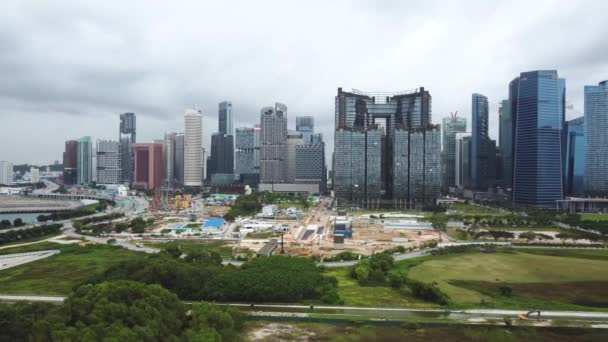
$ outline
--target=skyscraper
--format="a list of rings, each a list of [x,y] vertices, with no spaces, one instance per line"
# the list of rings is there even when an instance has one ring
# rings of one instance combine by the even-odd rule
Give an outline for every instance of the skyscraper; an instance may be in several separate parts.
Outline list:
[[[97,176],[97,182],[101,184],[119,184],[121,180],[120,157],[120,144],[118,141],[102,140],[98,140],[96,152],[97,156],[97,164],[96,168]]]
[[[132,145],[137,142],[136,137],[136,117],[134,113],[124,113],[120,115],[119,137],[120,147],[120,158],[121,178],[122,182],[128,184],[133,181],[133,173],[134,171]]]
[[[410,92],[394,93],[366,93],[355,90],[346,92],[339,88],[335,101],[335,123],[334,188],[339,207],[349,206],[375,208],[382,206],[400,208],[421,207],[434,204],[440,193],[441,175],[440,165],[441,141],[439,126],[431,124],[431,96],[423,87]]]
[[[466,132],[464,133],[457,133],[455,138],[456,142],[455,163],[455,182],[456,186],[465,188],[470,187],[472,182],[471,171],[471,132]]]
[[[165,185],[170,188],[174,188],[176,178],[175,175],[175,140],[178,133],[167,133],[164,135],[163,148],[164,172],[165,181]]]
[[[65,142],[65,150],[63,154],[63,181],[64,185],[73,185],[77,184],[77,169],[78,141],[74,140],[69,140]]]
[[[586,142],[585,137],[584,116],[576,119],[571,120],[566,123],[566,147],[566,158],[564,174],[565,174],[565,195],[580,195],[584,193],[584,180],[586,164]]]
[[[261,133],[260,134],[260,183],[285,183],[286,171],[285,167],[286,157],[287,131],[287,106],[276,102],[274,107],[265,107],[261,109],[260,122]]]
[[[164,169],[163,158],[163,146],[159,143],[138,143],[132,145],[133,152],[135,157],[134,162],[135,168],[133,186],[138,189],[146,190],[150,190],[158,188],[162,186],[164,176],[163,173]]]
[[[585,86],[584,90],[585,94],[584,114],[586,146],[587,147],[586,154],[585,188],[588,193],[594,195],[604,196],[608,195],[608,89],[608,81],[604,81],[595,86]]]
[[[13,177],[13,165],[11,162],[5,161],[0,161],[0,184],[4,185],[8,185],[13,182],[14,178]]]
[[[202,186],[203,170],[203,151],[202,147],[203,139],[203,116],[201,110],[186,110],[185,117],[184,115],[185,123],[184,156],[184,186],[194,187],[198,187]]]
[[[222,133],[214,133],[211,138],[211,152],[208,159],[207,172],[207,178],[210,180],[213,174],[234,174],[234,156],[233,158],[234,145],[233,136]]]
[[[295,145],[295,158],[296,162],[295,169],[295,183],[310,183],[319,184],[319,191],[322,193],[326,192],[327,188],[327,172],[325,164],[325,143],[321,140],[310,144]]]
[[[184,153],[185,135],[182,133],[175,135],[175,139],[174,174],[177,184],[183,185],[184,179]]]
[[[442,185],[445,190],[456,185],[456,134],[459,133],[466,132],[467,125],[466,118],[457,116],[457,112],[450,117],[446,117],[442,119],[442,137],[443,141],[442,162]]]
[[[301,133],[304,144],[311,144],[312,135],[314,134],[314,117],[310,116],[296,116],[296,131]]]
[[[492,185],[493,181],[490,180],[489,169],[490,165],[489,160],[489,136],[488,132],[489,120],[489,114],[488,97],[475,93],[472,96],[472,131],[471,170],[473,182],[473,186],[478,189],[484,189]]]
[[[82,185],[86,185],[90,184],[93,180],[93,144],[91,136],[86,136],[78,139],[77,160],[77,184]]]
[[[517,107],[516,115],[517,119],[515,147],[513,195],[513,204],[520,205],[549,208],[555,208],[557,200],[563,199],[563,169],[562,162],[565,152],[562,156],[562,144],[565,115],[565,80],[558,77],[557,70],[542,70],[521,73],[518,84]]]
[[[288,130],[286,145],[285,162],[285,183],[295,183],[296,177],[296,147],[305,143],[301,132]]]
[[[511,102],[508,100],[502,100],[499,109],[499,146],[501,157],[501,165],[502,169],[501,174],[502,184],[507,188],[512,188],[513,166],[513,128],[512,119]]]
[[[219,132],[224,134],[234,136],[233,122],[233,118],[232,103],[227,101],[219,103],[219,111],[218,120]]]

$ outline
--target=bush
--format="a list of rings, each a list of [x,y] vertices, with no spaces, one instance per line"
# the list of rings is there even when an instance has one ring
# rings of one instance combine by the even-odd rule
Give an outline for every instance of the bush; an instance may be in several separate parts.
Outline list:
[[[442,305],[448,304],[449,297],[444,293],[434,284],[430,284],[410,279],[407,279],[406,283],[409,288],[414,296],[418,298],[423,300],[433,302]]]

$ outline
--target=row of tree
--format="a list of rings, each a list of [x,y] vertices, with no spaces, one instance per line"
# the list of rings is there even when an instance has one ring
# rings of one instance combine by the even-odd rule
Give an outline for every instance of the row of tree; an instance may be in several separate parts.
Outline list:
[[[12,223],[10,220],[5,219],[0,221],[0,230],[15,227],[20,227],[25,225],[25,224],[21,218],[15,218]]]
[[[0,233],[0,245],[13,242],[29,239],[59,233],[59,232],[63,224],[48,224],[46,225],[36,226],[28,229],[16,230]]]
[[[236,309],[220,307],[204,303],[186,307],[174,294],[159,286],[129,281],[117,281],[79,287],[59,306],[41,303],[0,304],[0,341],[194,341],[238,341],[238,333],[242,326],[242,316]]]

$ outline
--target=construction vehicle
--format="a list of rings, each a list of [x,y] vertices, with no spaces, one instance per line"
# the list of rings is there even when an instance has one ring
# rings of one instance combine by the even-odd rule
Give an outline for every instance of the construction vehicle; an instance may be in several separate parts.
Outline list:
[[[540,319],[541,312],[539,311],[541,310],[532,310],[524,314],[522,314],[518,316],[520,320],[529,320],[530,318],[530,314],[537,313],[537,318]]]

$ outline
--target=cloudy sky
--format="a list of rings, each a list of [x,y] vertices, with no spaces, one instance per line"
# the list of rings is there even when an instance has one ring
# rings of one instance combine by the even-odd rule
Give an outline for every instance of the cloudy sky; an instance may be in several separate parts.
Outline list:
[[[496,137],[498,102],[507,96],[507,83],[522,71],[556,68],[567,81],[567,97],[574,107],[570,118],[583,111],[583,85],[608,79],[608,1],[286,1],[134,1],[2,0],[0,4],[0,159],[21,163],[47,163],[61,158],[64,140],[88,135],[103,139],[117,139],[118,113],[135,112],[138,117],[138,141],[144,142],[159,138],[164,132],[182,131],[184,109],[198,106],[205,114],[204,135],[208,147],[211,133],[217,130],[217,104],[224,100],[232,100],[235,111],[235,126],[251,125],[257,121],[260,108],[278,101],[289,105],[290,126],[295,126],[295,115],[314,115],[317,127],[333,149],[334,98],[337,87],[374,91],[400,91],[425,86],[433,95],[433,120],[437,123],[454,110],[470,118],[471,92],[483,93],[490,98],[491,134]]]

